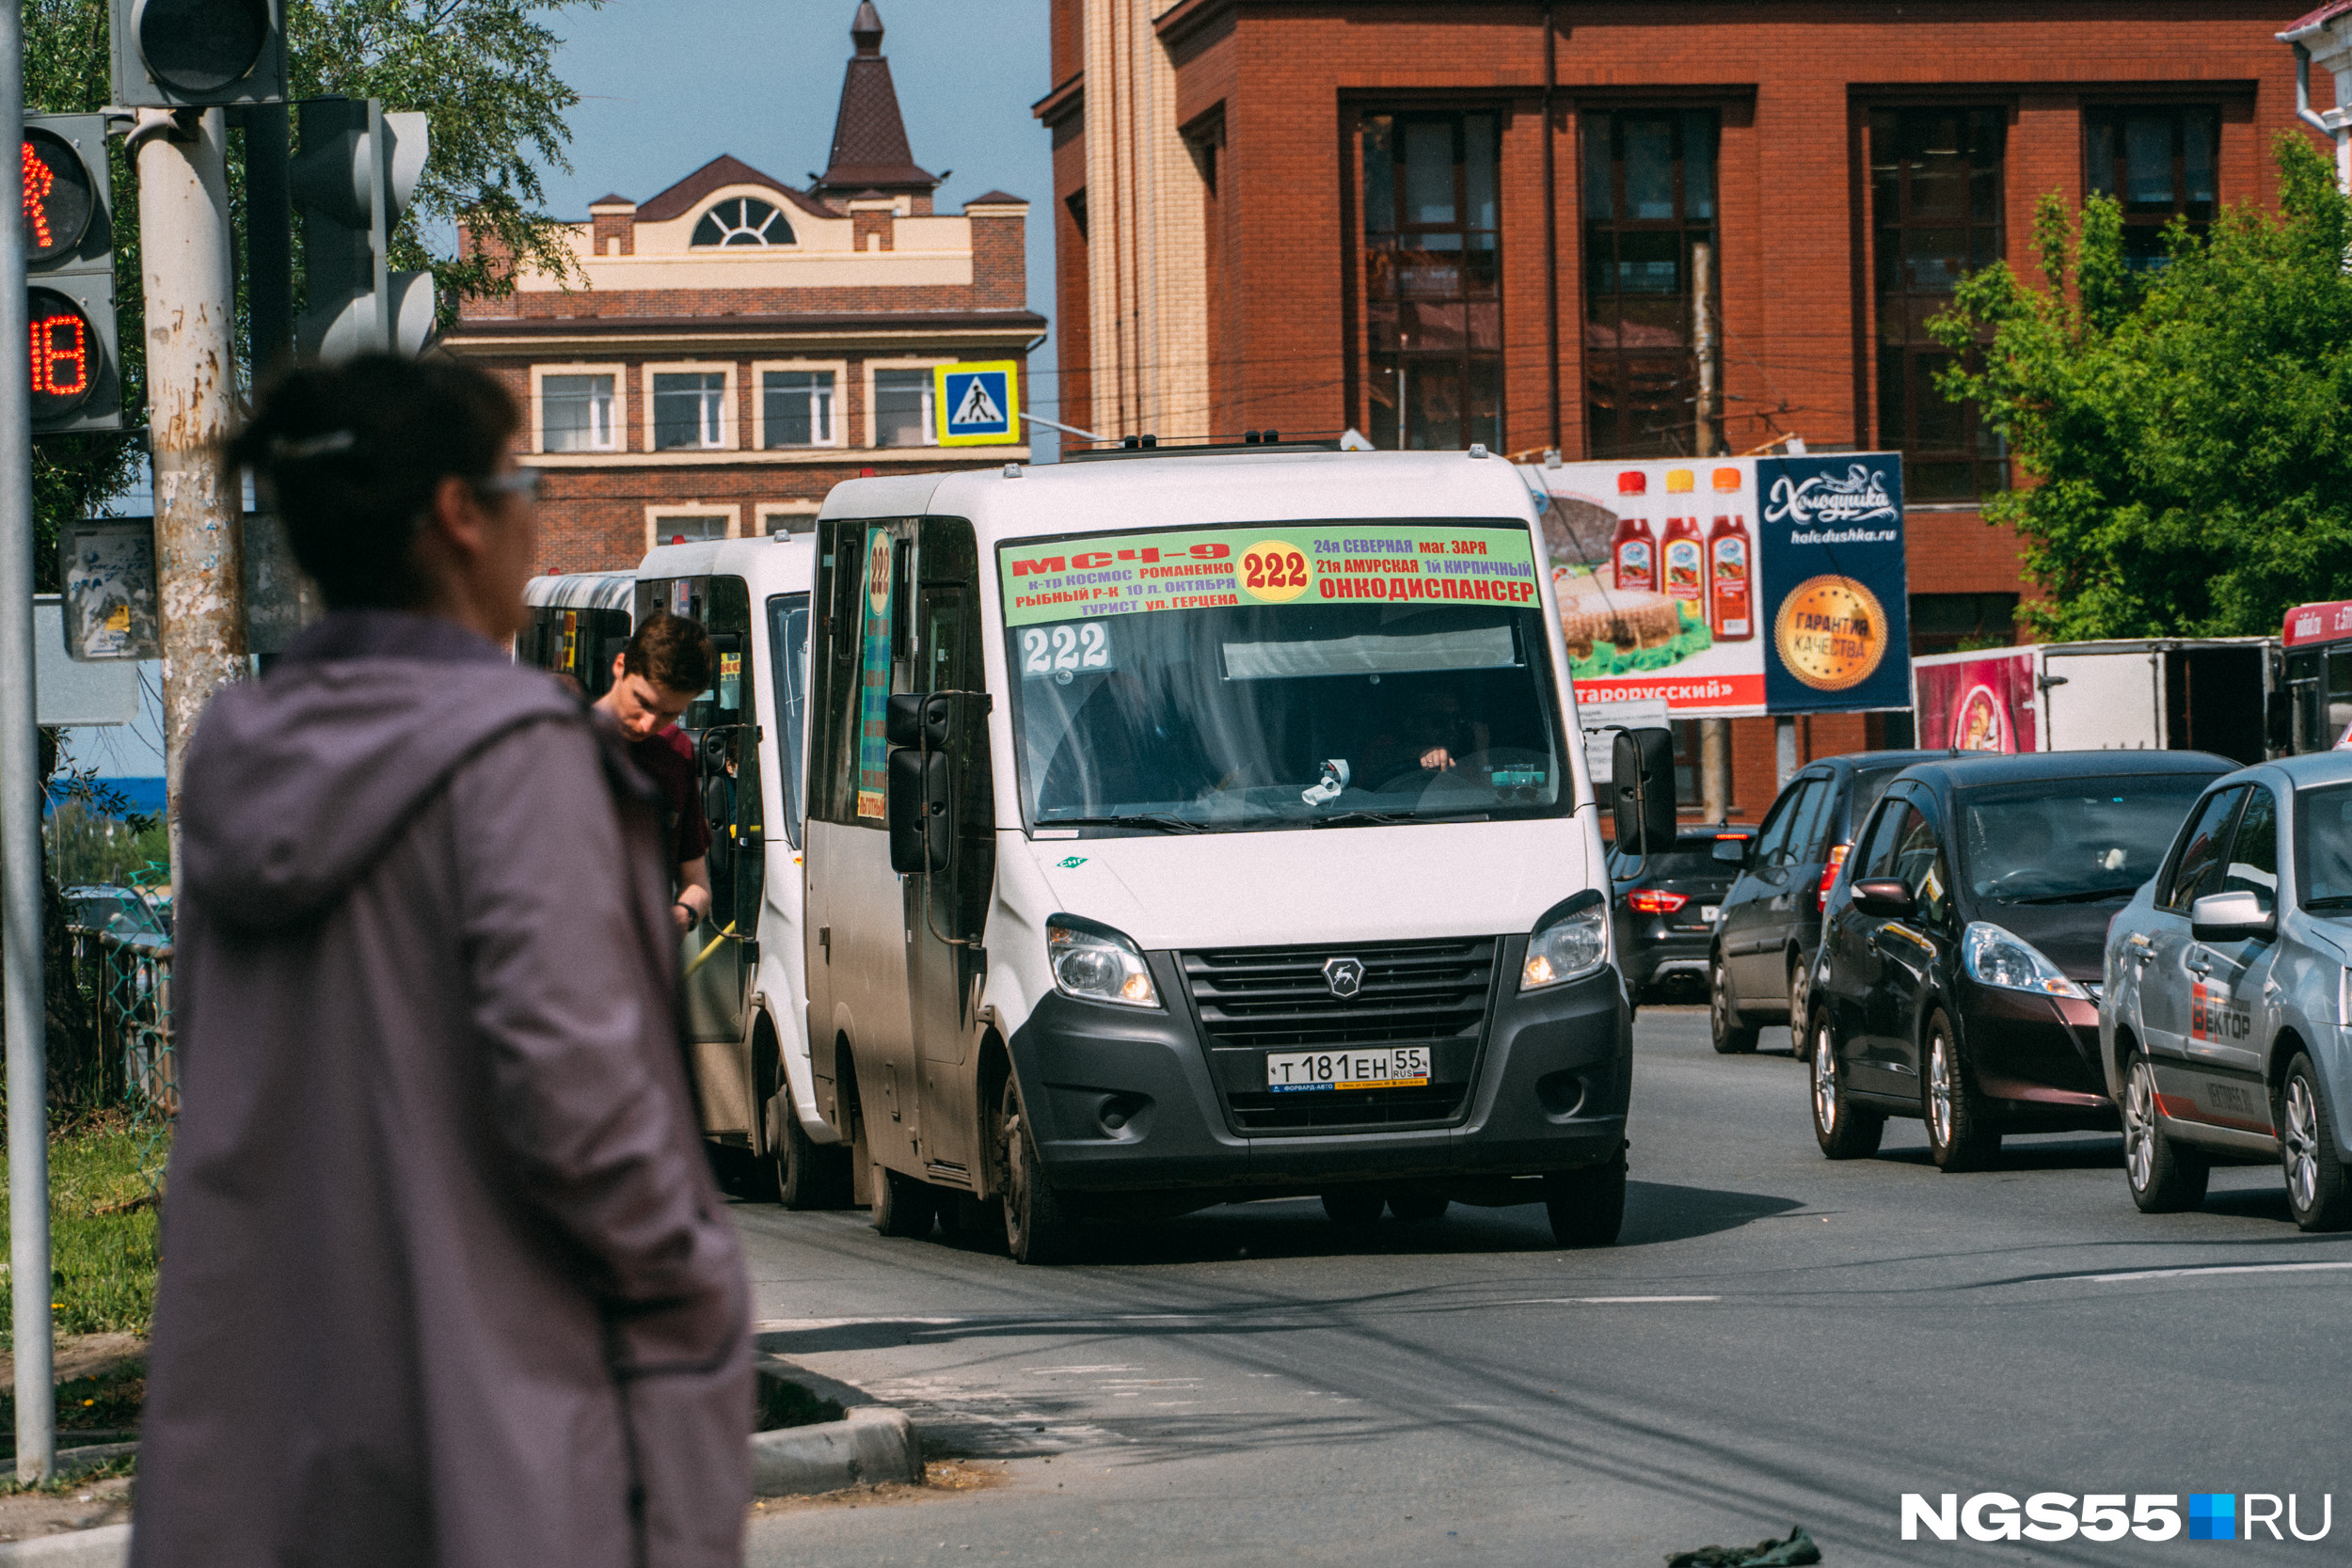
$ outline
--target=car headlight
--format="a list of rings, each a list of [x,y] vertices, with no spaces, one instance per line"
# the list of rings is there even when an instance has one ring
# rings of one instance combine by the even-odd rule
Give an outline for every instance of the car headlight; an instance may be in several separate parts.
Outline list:
[[[1970,923],[1963,935],[1963,968],[1973,980],[1990,987],[2091,1001],[2088,993],[2030,943],[1996,925],[1980,921]]]
[[[1598,969],[1607,960],[1610,919],[1607,899],[1597,890],[1585,890],[1547,912],[1529,940],[1519,987],[1522,991],[1543,989],[1580,978]]]
[[[1140,951],[1130,939],[1107,927],[1057,914],[1047,925],[1048,957],[1056,985],[1065,994],[1084,1000],[1139,1007],[1158,1007],[1161,1004]]]

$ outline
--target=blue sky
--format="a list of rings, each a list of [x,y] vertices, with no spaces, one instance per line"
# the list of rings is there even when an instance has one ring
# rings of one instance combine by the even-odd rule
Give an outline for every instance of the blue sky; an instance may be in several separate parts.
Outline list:
[[[826,162],[857,0],[612,0],[601,9],[557,12],[551,25],[564,40],[556,69],[583,99],[571,114],[573,172],[548,175],[549,208],[560,216],[584,219],[588,202],[611,191],[642,201],[723,151],[798,187]],[[953,171],[936,196],[942,212],[995,188],[1033,202],[1027,234],[1029,306],[1052,315],[1051,173],[1049,137],[1028,110],[1050,87],[1046,0],[875,0],[886,28],[884,41],[916,162],[935,173]],[[1040,412],[1056,417],[1053,341],[1030,358],[1032,400]]]

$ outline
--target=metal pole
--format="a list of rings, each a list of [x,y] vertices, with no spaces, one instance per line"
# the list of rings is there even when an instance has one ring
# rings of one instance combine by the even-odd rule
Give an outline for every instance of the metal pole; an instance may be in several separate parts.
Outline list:
[[[12,214],[0,227],[0,661],[19,673],[0,683],[0,1028],[5,1028],[17,1477],[24,1481],[45,1481],[54,1468],[55,1446],[49,1191],[46,1143],[45,989],[42,969],[42,885],[39,832],[41,816],[32,626],[33,551],[28,315],[23,224]],[[20,7],[0,6],[0,129],[10,145],[23,141],[23,40]],[[22,213],[22,161],[8,155],[0,198],[7,214]]]
[[[1702,458],[1718,454],[1719,388],[1713,245],[1703,240],[1692,245],[1693,348],[1696,359],[1696,397],[1694,403],[1694,453]],[[1727,719],[1702,719],[1699,727],[1701,809],[1707,821],[1720,823],[1729,820],[1731,801],[1730,732]]]
[[[242,496],[234,475],[224,472],[217,451],[230,433],[235,400],[232,250],[226,188],[225,118],[215,109],[143,112],[136,140],[162,642],[168,820],[177,894],[180,793],[185,750],[211,693],[247,673],[239,529]]]

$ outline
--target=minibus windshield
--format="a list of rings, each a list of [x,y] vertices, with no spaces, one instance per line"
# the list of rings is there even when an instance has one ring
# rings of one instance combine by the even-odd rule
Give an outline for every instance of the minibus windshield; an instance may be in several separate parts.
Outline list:
[[[1002,562],[1025,814],[1031,827],[1090,826],[1168,832],[1558,815],[1573,805],[1526,527],[1413,522],[1297,525],[1102,538],[1006,546]]]

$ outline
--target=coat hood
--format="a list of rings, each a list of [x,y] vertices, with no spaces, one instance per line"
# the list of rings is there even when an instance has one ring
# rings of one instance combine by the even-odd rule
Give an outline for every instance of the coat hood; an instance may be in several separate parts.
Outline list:
[[[469,755],[517,725],[552,719],[586,722],[580,701],[550,675],[514,664],[503,652],[468,630],[431,617],[379,611],[338,611],[303,634],[266,677],[217,692],[204,714],[187,756],[180,803],[182,869],[185,891],[210,916],[240,927],[266,927],[311,917],[332,903],[365,872],[412,814]]]

